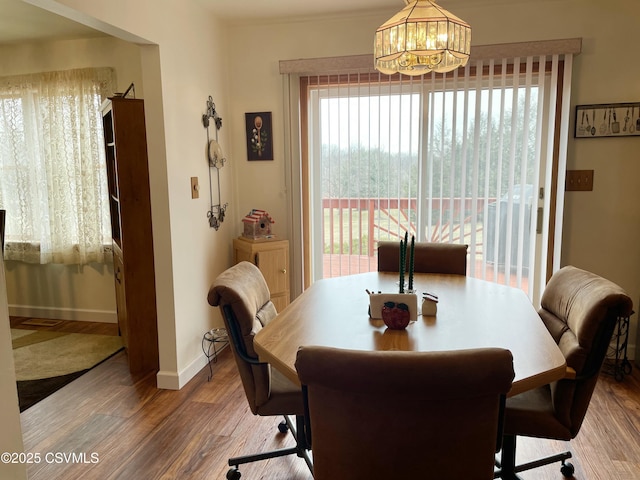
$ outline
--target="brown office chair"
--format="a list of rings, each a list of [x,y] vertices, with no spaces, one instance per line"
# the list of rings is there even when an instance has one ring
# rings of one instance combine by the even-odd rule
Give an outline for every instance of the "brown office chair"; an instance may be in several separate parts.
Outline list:
[[[311,463],[304,433],[303,399],[300,387],[295,385],[266,363],[259,362],[253,347],[253,339],[256,333],[278,313],[270,299],[270,293],[264,277],[256,266],[248,262],[241,262],[220,274],[213,283],[208,294],[209,305],[220,307],[230,341],[230,345],[238,368],[248,403],[253,414],[263,416],[276,416],[283,415],[285,419],[278,428],[283,433],[290,429],[296,439],[296,447],[228,459],[231,468],[226,475],[228,480],[240,479],[239,465],[270,458],[293,454],[305,459],[311,470]],[[296,426],[288,417],[296,415]]]
[[[443,243],[438,243],[416,242],[414,250],[414,271],[417,273],[436,273],[466,275],[467,263],[467,245]],[[399,242],[387,241],[380,241],[378,247],[378,271],[383,272],[395,272],[399,271]],[[409,255],[407,253],[407,264]]]
[[[576,437],[583,421],[607,350],[618,318],[631,316],[632,302],[628,295],[617,285],[592,273],[568,265],[555,273],[548,282],[541,300],[540,317],[564,354],[570,377],[508,399],[505,417],[505,431],[501,460],[498,464],[501,478],[518,479],[517,473],[558,461],[562,462],[561,473],[568,478],[574,474],[574,466],[565,461],[572,456],[567,452],[518,466],[515,466],[516,436],[534,437],[568,441]]]
[[[439,352],[368,351],[342,350],[328,347],[304,346],[298,350],[296,366],[305,394],[313,454],[315,480],[372,480],[398,478],[433,479],[438,478],[493,479],[494,457],[499,448],[505,394],[510,390],[514,374],[511,351],[497,348]]]

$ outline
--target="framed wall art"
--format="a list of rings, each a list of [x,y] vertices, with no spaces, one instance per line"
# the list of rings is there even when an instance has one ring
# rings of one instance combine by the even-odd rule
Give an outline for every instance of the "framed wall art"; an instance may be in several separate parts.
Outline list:
[[[247,153],[249,161],[273,160],[273,144],[272,123],[271,112],[256,112],[252,113],[245,113],[246,136],[247,142]]]
[[[636,103],[628,103],[585,105],[576,106],[575,129],[575,138],[619,137],[626,136],[640,136],[640,102]]]

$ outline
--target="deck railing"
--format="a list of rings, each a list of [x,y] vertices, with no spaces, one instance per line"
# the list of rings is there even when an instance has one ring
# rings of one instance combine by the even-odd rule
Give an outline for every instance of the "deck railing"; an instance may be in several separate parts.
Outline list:
[[[416,231],[417,198],[366,198],[346,199],[326,198],[322,200],[324,227],[324,253],[341,253],[351,255],[361,255],[374,256],[377,240],[398,239],[401,232],[408,231],[413,235]],[[446,198],[429,200],[428,206],[434,214],[435,219],[429,233],[428,241],[457,241],[469,234],[464,225],[471,224],[471,211],[482,212],[486,203],[496,202],[496,198]],[[478,220],[476,229],[482,229],[482,222]],[[366,246],[362,245],[366,238]]]

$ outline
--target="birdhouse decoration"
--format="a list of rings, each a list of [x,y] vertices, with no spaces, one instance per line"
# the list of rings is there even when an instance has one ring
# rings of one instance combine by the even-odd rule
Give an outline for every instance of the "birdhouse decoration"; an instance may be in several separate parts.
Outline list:
[[[267,238],[272,236],[271,225],[275,223],[273,219],[265,210],[254,209],[242,219],[243,225],[243,236],[252,239]]]

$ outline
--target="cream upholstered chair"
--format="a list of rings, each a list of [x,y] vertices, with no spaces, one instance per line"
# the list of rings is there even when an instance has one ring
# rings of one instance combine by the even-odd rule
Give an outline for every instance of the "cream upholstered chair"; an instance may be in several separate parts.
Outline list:
[[[505,394],[510,390],[514,374],[511,352],[496,348],[441,352],[357,351],[315,346],[302,346],[297,353],[296,366],[307,402],[314,464],[315,480],[387,480],[393,478],[438,479],[443,478],[480,480],[493,478],[494,458],[501,435],[500,423]]]
[[[281,433],[291,430],[296,440],[296,447],[232,458],[228,462],[231,468],[226,475],[229,480],[240,479],[239,465],[255,461],[291,454],[304,458],[311,469],[311,463],[304,433],[303,406],[303,399],[300,387],[292,383],[269,365],[258,361],[253,345],[253,339],[256,333],[278,313],[270,299],[270,292],[262,274],[256,266],[248,262],[241,262],[220,274],[213,283],[208,294],[209,305],[220,307],[230,341],[230,347],[234,355],[249,406],[253,415],[268,416],[284,416],[285,420],[278,426]],[[289,416],[296,416],[296,425],[290,420]]]
[[[466,275],[467,263],[467,245],[443,243],[416,242],[414,250],[414,271],[418,273],[436,273]],[[378,246],[378,271],[383,272],[397,272],[399,269],[399,242],[387,241],[381,241]]]
[[[520,472],[558,461],[562,462],[561,473],[568,478],[574,474],[574,466],[565,461],[572,456],[570,451],[519,466],[515,466],[516,436],[534,437],[568,441],[576,437],[583,422],[606,353],[618,318],[631,316],[632,302],[629,296],[617,285],[595,274],[568,265],[556,272],[549,281],[543,293],[539,315],[565,356],[568,369],[567,378],[534,390],[508,398],[505,416],[505,434],[501,459],[499,463],[501,478],[515,479]]]

